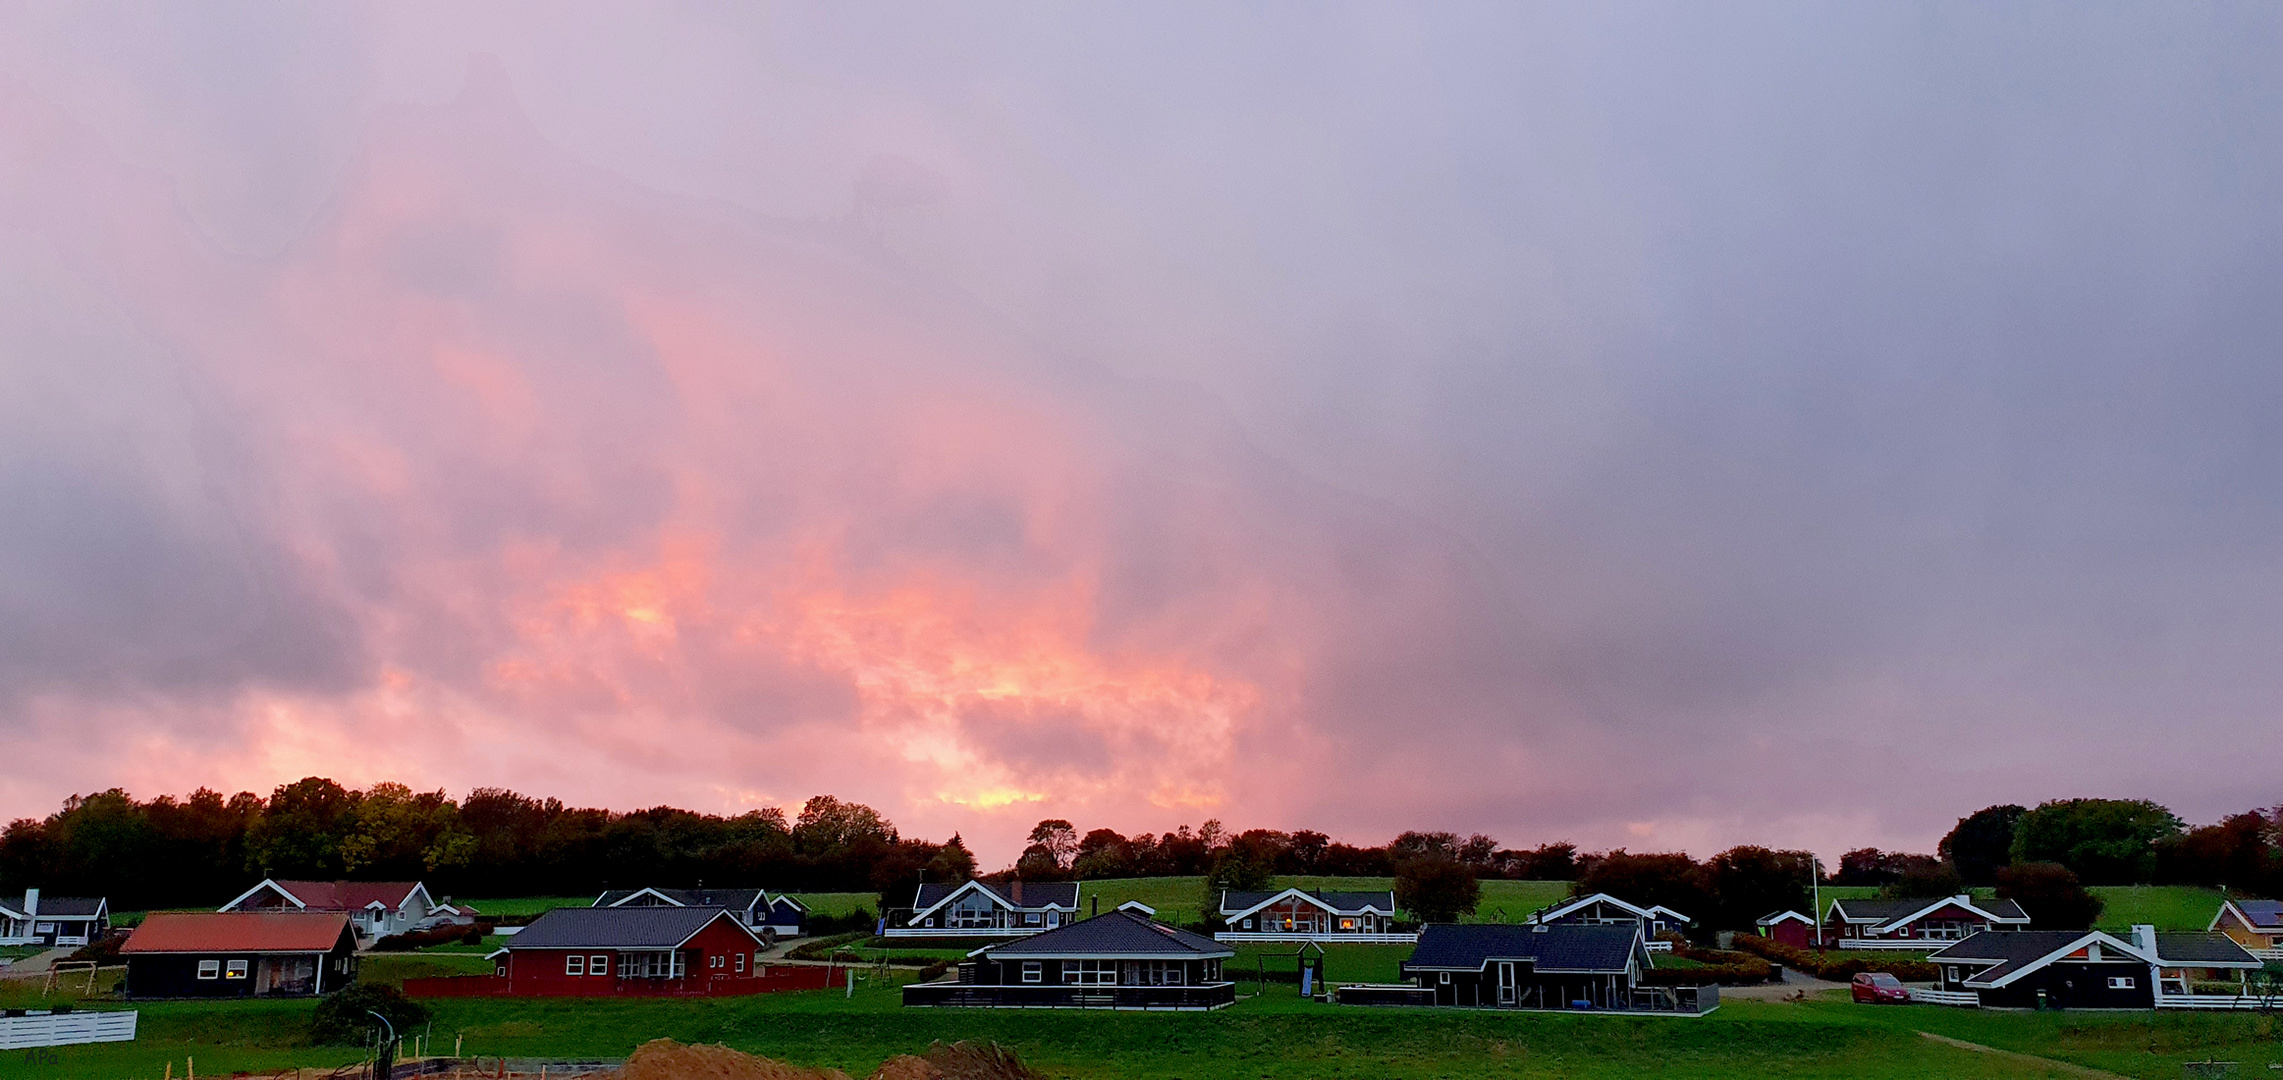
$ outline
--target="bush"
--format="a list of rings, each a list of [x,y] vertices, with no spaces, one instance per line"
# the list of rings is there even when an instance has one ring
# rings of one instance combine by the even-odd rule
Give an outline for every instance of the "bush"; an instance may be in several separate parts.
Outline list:
[[[1473,913],[1479,904],[1480,888],[1473,868],[1447,856],[1429,855],[1405,860],[1398,865],[1394,889],[1396,905],[1425,922],[1453,922],[1459,915]]]
[[[810,914],[805,921],[804,929],[810,935],[829,935],[860,931],[868,934],[876,928],[878,919],[870,910],[860,907],[846,914],[837,916],[829,915]]]
[[[931,982],[951,971],[954,965],[953,961],[939,959],[920,969],[915,978],[917,982]]]
[[[125,932],[114,930],[107,934],[74,951],[66,959],[70,961],[94,961],[101,965],[110,965],[122,963],[120,951],[128,936]]]
[[[786,955],[790,959],[815,961],[828,959],[833,950],[841,946],[867,940],[872,936],[869,930],[842,933],[818,938],[803,943],[789,950]]]
[[[1774,975],[1773,965],[1764,959],[1741,952],[1693,948],[1678,941],[1676,935],[1664,935],[1662,940],[1674,940],[1673,955],[1705,966],[1690,968],[1655,968],[1643,973],[1643,982],[1648,985],[1661,986],[1744,985],[1768,982]]]
[[[2090,928],[2103,911],[2106,901],[2085,889],[2076,873],[2059,864],[2031,862],[2014,865],[1998,872],[1997,896],[2014,900],[2030,918],[2033,929],[2078,930]]]
[[[1734,949],[1751,953],[1828,981],[1849,981],[1856,974],[1868,971],[1887,972],[1904,981],[1935,981],[1938,977],[1936,966],[1926,962],[1852,951],[1818,952],[1786,945],[1758,936],[1739,934],[1733,940]]]
[[[408,999],[395,987],[360,982],[324,997],[316,1008],[310,1031],[311,1041],[321,1045],[357,1045],[367,1042],[373,1030],[379,1026],[369,1013],[377,1012],[386,1017],[400,1036],[428,1022],[431,1016],[428,1009]]]
[[[455,943],[480,944],[489,929],[481,924],[468,925],[446,925],[382,937],[371,946],[373,952],[404,952],[432,946]]]

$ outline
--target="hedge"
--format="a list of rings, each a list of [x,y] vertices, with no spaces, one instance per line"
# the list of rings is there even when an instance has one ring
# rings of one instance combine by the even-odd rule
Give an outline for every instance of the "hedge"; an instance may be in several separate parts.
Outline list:
[[[1757,955],[1828,981],[1846,981],[1863,972],[1887,972],[1904,981],[1938,981],[1938,967],[1924,961],[1887,957],[1861,952],[1818,952],[1782,944],[1766,938],[1738,933],[1732,943],[1734,948]]]
[[[1673,941],[1673,955],[1705,965],[1697,968],[1653,968],[1643,973],[1641,983],[1653,986],[1747,985],[1767,982],[1775,976],[1774,967],[1768,961],[1745,953],[1693,948],[1682,942]]]

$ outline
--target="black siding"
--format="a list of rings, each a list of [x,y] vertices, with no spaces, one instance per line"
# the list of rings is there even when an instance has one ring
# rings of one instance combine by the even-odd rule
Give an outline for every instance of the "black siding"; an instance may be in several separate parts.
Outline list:
[[[2048,1008],[2153,1009],[2154,993],[2147,965],[2133,962],[2089,964],[2061,962],[2039,969],[2002,988],[1978,990],[1982,1005],[1993,1007],[2036,1008],[2038,990],[2045,990]],[[2132,989],[2110,989],[2107,984],[2111,977],[2132,978]]]

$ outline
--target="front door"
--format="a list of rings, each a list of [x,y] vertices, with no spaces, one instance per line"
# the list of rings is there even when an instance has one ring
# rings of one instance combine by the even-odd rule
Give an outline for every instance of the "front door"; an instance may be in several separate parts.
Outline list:
[[[1502,961],[1497,963],[1498,973],[1498,1005],[1509,1006],[1516,1004],[1516,975],[1513,962]]]

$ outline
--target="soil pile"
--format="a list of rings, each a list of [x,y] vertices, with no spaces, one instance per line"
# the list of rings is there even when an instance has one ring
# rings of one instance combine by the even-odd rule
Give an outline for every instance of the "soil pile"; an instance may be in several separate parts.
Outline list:
[[[939,1041],[932,1044],[923,1056],[903,1055],[885,1061],[869,1080],[1044,1080],[1043,1075],[1023,1064],[1013,1051],[993,1043],[958,1042],[947,1045]]]
[[[717,1045],[687,1045],[660,1038],[641,1045],[618,1070],[596,1074],[591,1080],[850,1080],[845,1072],[799,1067]],[[960,1042],[949,1044],[934,1042],[923,1055],[902,1055],[884,1062],[868,1080],[1045,1080],[1043,1075],[1023,1064],[1014,1052],[992,1043]]]
[[[769,1080],[851,1080],[844,1072],[798,1067],[717,1045],[684,1045],[669,1039],[656,1039],[641,1045],[618,1070],[596,1075],[596,1080]]]

